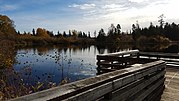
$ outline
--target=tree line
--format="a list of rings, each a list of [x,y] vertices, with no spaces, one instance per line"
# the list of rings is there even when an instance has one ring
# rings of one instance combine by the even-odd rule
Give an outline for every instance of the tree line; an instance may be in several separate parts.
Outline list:
[[[154,37],[158,35],[159,36],[165,37],[171,40],[172,41],[179,41],[179,25],[174,23],[174,22],[171,24],[167,23],[163,26],[156,26],[158,25],[154,26],[151,22],[150,25],[147,29],[147,27],[143,28],[141,28],[140,29],[139,24],[134,25],[136,24],[133,24],[132,27],[132,35],[134,40],[137,41],[137,39],[138,39],[142,36],[150,37]]]
[[[36,29],[32,29],[32,32],[25,32],[25,31],[22,33],[21,34],[19,30],[17,33],[19,35],[28,35],[40,37],[45,37],[43,38],[47,37],[46,38],[50,37],[57,38],[64,38],[71,37],[86,38],[91,38],[90,33],[91,32],[88,32],[88,36],[85,32],[74,30],[69,30],[69,32],[68,33],[64,31],[62,32],[64,33],[60,33],[59,30],[55,35],[53,31],[49,31],[43,28],[38,28],[35,30]]]
[[[132,35],[130,33],[126,32],[122,32],[121,30],[121,26],[122,25],[118,24],[115,26],[114,24],[110,24],[112,25],[108,28],[108,30],[106,34],[103,28],[100,29],[97,37],[96,38],[96,42],[100,44],[105,44],[103,43],[108,44],[116,44],[124,42],[130,43],[133,42]]]
[[[151,38],[154,39],[150,41],[156,41],[157,43],[157,39],[155,40],[153,40],[157,37],[163,38],[166,42],[167,40],[170,41],[179,41],[179,24],[175,24],[174,22],[170,24],[171,23],[166,22],[165,24],[164,17],[163,13],[160,17],[159,15],[159,21],[158,19],[159,25],[160,26],[156,25],[156,26],[151,22],[149,27],[141,28],[140,27],[138,23],[137,21],[137,23],[132,25],[132,34],[134,41],[137,41],[141,39],[142,38]]]
[[[91,34],[90,32],[86,33],[81,31],[73,30],[69,30],[69,32],[65,32],[61,33],[60,32],[54,33],[53,31],[49,31],[43,28],[32,29],[32,32],[27,32],[21,33],[18,31],[16,32],[14,23],[8,16],[4,15],[0,15],[0,39],[9,39],[17,41],[20,43],[22,43],[26,41],[31,42],[42,42],[47,41],[46,43],[51,41],[54,42],[59,43],[59,42],[63,43],[63,41],[67,42],[78,42],[79,44],[79,39],[85,39],[82,42],[86,39],[91,39],[96,43],[110,43],[129,42],[136,42],[140,41],[149,42],[157,42],[161,40],[163,40],[163,42],[175,41],[179,41],[179,24],[175,24],[174,22],[171,24],[164,21],[164,15],[159,16],[159,20],[158,21],[160,25],[153,25],[153,22],[152,24],[151,22],[149,27],[141,28],[140,27],[138,23],[132,25],[132,31],[129,33],[125,33],[121,31],[121,25],[119,24],[115,25],[113,24],[108,28],[108,32],[106,33],[102,27],[98,32],[96,31],[93,33],[95,37],[91,38]],[[149,41],[144,41],[147,40]]]

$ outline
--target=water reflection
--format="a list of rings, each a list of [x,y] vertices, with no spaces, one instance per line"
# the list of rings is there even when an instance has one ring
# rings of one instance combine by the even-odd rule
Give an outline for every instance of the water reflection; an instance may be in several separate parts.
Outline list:
[[[10,68],[6,68],[0,69],[0,99],[3,95],[3,99],[12,98],[46,89],[63,84],[90,77],[97,75],[96,64],[96,54],[103,54],[121,51],[134,49],[138,49],[141,51],[149,51],[172,52],[179,53],[179,44],[169,45],[138,45],[122,44],[117,46],[113,45],[93,46],[74,46],[76,45],[70,46],[39,46],[18,48],[13,50],[10,48],[0,49],[0,55],[6,56],[0,58],[1,60],[0,62],[9,59],[15,62],[11,64]],[[9,57],[7,53],[11,55]]]
[[[86,48],[80,49],[80,51],[77,51],[77,47],[71,48],[73,47],[68,48],[64,47],[65,48],[58,47],[54,46],[56,47],[52,47],[49,49],[46,47],[40,47],[40,50],[38,47],[34,49],[30,49],[26,50],[22,49],[18,50],[17,54],[16,58],[17,57],[18,64],[15,64],[14,67],[16,70],[17,71],[25,73],[22,77],[25,81],[25,82],[29,84],[29,83],[33,84],[33,82],[38,82],[36,81],[42,82],[46,82],[46,80],[49,82],[54,82],[57,84],[59,84],[63,79],[67,78],[71,81],[76,81],[74,80],[82,79],[87,77],[94,76],[96,72],[95,69],[95,54],[93,54],[86,50]],[[27,74],[30,74],[33,79],[31,80]],[[82,73],[85,71],[90,71],[88,70],[92,71],[89,73]],[[30,73],[27,73],[27,70],[31,70]],[[76,75],[80,77],[75,77]],[[89,65],[89,64],[93,64],[94,65]]]
[[[173,53],[178,53],[179,51],[179,44],[149,44],[141,45],[139,44],[135,46],[134,49],[139,49],[140,51],[151,52],[158,52]]]

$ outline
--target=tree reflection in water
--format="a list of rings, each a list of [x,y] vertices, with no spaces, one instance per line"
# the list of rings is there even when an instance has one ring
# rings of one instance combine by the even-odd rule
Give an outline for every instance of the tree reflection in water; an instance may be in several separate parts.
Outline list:
[[[0,89],[0,100],[5,100],[11,98],[12,98],[26,94],[29,94],[29,89],[24,86],[23,81],[23,80],[19,78],[19,74],[18,73],[14,71],[13,65],[16,61],[15,60],[16,51],[15,50],[14,43],[8,40],[1,40],[0,43],[1,48],[0,49],[0,86],[1,84]]]
[[[1,40],[0,57],[0,100],[4,100],[28,94],[46,89],[53,87],[71,82],[82,79],[94,76],[97,74],[96,65],[96,54],[103,54],[122,51],[126,50],[137,49],[141,51],[153,51],[170,52],[174,51],[175,53],[179,51],[178,45],[173,46],[171,45],[136,45],[125,44],[117,45],[89,46],[74,46],[76,45],[70,46],[37,46],[31,47],[15,48],[11,42],[3,42],[3,44]]]

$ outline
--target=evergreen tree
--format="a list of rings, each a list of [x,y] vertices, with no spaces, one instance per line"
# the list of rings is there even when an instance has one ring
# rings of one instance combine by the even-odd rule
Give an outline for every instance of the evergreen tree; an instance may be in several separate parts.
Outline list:
[[[87,37],[86,33],[84,31],[82,37],[85,38]]]
[[[116,28],[117,30],[117,31],[118,36],[121,32],[121,28],[120,24],[117,24]]]
[[[157,18],[159,18],[158,22],[159,22],[161,28],[163,28],[165,20],[164,22],[164,18],[165,18],[164,14],[162,14]]]
[[[113,37],[115,32],[115,28],[114,24],[110,24],[112,25],[108,28],[108,35],[109,37]]]
[[[88,30],[88,38],[91,38],[90,33]]]
[[[71,37],[72,36],[71,31],[70,29],[69,31],[69,37]]]
[[[63,33],[63,37],[67,37],[67,35],[65,31]]]
[[[83,37],[82,32],[80,30],[78,33],[78,37],[81,38]]]
[[[63,36],[58,30],[56,37],[59,38],[63,37]]]
[[[36,35],[35,30],[34,28],[32,31],[33,36],[35,36]]]
[[[105,42],[106,41],[106,37],[105,34],[104,29],[101,28],[97,37],[97,41],[100,42]]]
[[[136,26],[134,23],[132,26],[132,32],[133,30],[132,35],[134,40],[137,41],[137,39],[141,36],[141,32],[142,32],[140,27],[137,20],[136,22]]]
[[[20,31],[18,31],[17,34],[20,35]]]
[[[96,39],[96,29],[94,32],[94,36]]]

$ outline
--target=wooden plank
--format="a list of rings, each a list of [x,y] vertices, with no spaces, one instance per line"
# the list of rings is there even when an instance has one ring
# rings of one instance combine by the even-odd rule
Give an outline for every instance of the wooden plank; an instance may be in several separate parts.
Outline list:
[[[96,55],[99,56],[120,56],[130,54],[138,54],[139,52],[139,50],[130,50],[128,51],[124,51],[112,53],[104,54]]]
[[[132,97],[132,98],[129,99],[132,101],[143,101],[148,95],[149,94],[159,87],[159,86],[163,84],[165,80],[165,78],[163,78],[161,79],[154,84],[151,85],[151,86],[140,92],[141,93],[137,95]]]
[[[113,98],[112,101],[123,101],[127,99],[129,97],[134,95],[143,89],[148,86],[152,83],[165,75],[165,71],[160,71],[162,72],[158,73],[155,75],[146,80],[147,79],[143,79],[139,81],[137,81],[133,83],[128,85],[129,86],[124,86],[123,88],[119,89],[113,93],[112,98]]]
[[[110,60],[110,63],[108,59],[110,59],[106,57],[106,56],[101,58],[105,59],[103,58],[107,59],[104,61],[104,60],[100,62],[97,62],[98,67],[116,67],[123,68],[124,65],[125,67],[128,66],[138,63],[136,64],[142,64],[155,61],[157,60],[149,59],[140,59],[132,58],[128,58],[124,57],[126,58],[116,57],[109,57],[114,59]]]
[[[162,94],[165,88],[164,82],[163,84],[162,84],[150,94],[143,100],[148,101],[160,101],[161,97]]]
[[[101,60],[97,62],[99,63],[100,62],[109,63],[115,61],[117,61],[121,63],[122,62],[131,62],[135,61],[136,62],[140,62],[140,61],[144,63],[147,62],[151,62],[156,61],[156,59],[152,59],[142,58],[134,58],[126,57],[122,57],[108,56],[99,56],[98,55],[97,60]],[[101,61],[104,60],[106,61]]]
[[[125,64],[100,64],[100,68],[107,68],[112,67],[122,69],[127,67],[127,63]],[[129,64],[128,63],[128,65],[129,65]]]
[[[99,86],[92,88],[84,92],[78,94],[72,97],[66,99],[64,100],[73,101],[79,101],[94,100],[108,93],[113,91],[114,90],[119,88],[125,85],[135,81],[151,73],[149,69],[149,72],[147,71],[140,73],[142,72],[135,73],[137,74],[132,74],[128,76],[123,77],[116,80],[111,81],[105,84],[103,84]]]
[[[139,52],[139,56],[143,56],[152,57],[167,58],[177,58],[175,59],[179,58],[179,54],[171,53],[164,53],[150,52]]]
[[[165,62],[160,60],[158,61],[157,61],[145,64],[138,67],[124,68],[126,69],[119,70],[112,72],[111,72],[93,77],[81,80],[74,82],[61,86],[55,87],[51,89],[46,90],[35,93],[29,95],[23,96],[19,98],[14,99],[11,101],[27,101],[34,100],[38,101],[51,100],[62,100],[68,98],[68,97],[76,95],[85,91],[89,91],[91,88],[95,88],[96,87],[114,80],[116,80],[125,76],[129,78],[127,79],[123,79],[122,83],[127,83],[131,82],[151,73],[159,70],[165,68]],[[126,76],[128,75],[135,75],[131,77],[133,78]],[[121,83],[119,79],[119,84]]]
[[[100,68],[101,71],[107,72],[116,71],[117,69],[104,68]]]
[[[175,62],[179,63],[179,59],[170,59],[172,58],[168,59],[162,58],[161,59],[167,62]]]

